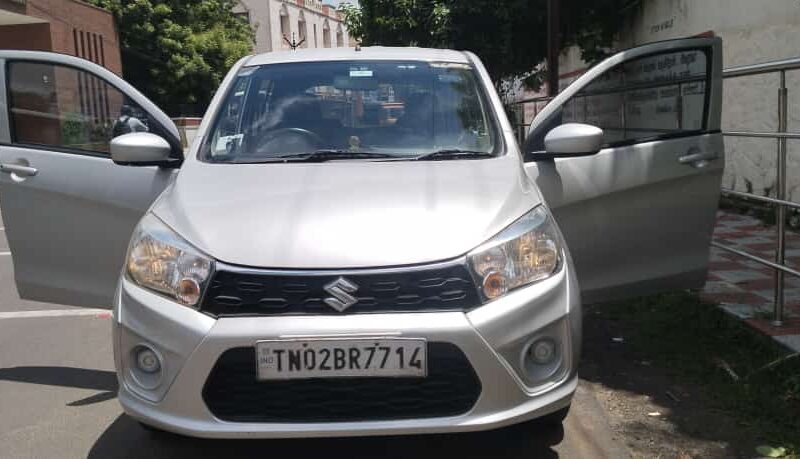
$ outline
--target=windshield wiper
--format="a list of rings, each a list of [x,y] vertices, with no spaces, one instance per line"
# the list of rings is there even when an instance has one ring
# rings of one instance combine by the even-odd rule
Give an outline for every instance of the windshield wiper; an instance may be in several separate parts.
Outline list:
[[[477,159],[491,157],[495,155],[489,152],[458,149],[442,149],[416,156],[411,159],[417,160],[435,160],[458,159]]]
[[[313,152],[298,153],[279,156],[269,159],[276,161],[321,162],[343,159],[376,159],[393,158],[397,156],[385,153],[367,152],[354,152],[349,150],[339,149],[321,149]]]
[[[311,152],[294,153],[276,156],[264,157],[246,157],[237,159],[235,162],[239,164],[283,163],[294,162],[324,162],[333,160],[362,159],[388,159],[397,158],[397,156],[385,153],[363,152],[353,152],[349,150],[339,149],[321,149]]]

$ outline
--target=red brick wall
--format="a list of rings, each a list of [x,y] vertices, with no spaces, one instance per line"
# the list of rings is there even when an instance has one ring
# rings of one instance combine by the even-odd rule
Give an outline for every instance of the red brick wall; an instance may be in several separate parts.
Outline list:
[[[50,24],[46,23],[36,23],[32,24],[24,24],[0,26],[0,48],[5,49],[21,49],[41,51],[50,51],[52,47],[50,29]]]
[[[50,29],[53,51],[78,56],[102,65],[118,75],[122,75],[122,69],[117,30],[113,17],[108,11],[74,0],[27,0],[26,14],[32,16],[47,20],[50,24]]]

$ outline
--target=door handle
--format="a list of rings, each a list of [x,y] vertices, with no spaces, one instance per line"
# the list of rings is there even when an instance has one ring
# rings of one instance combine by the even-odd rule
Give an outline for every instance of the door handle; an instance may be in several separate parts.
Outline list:
[[[0,163],[0,172],[17,174],[17,176],[26,177],[33,176],[37,175],[38,171],[35,167],[19,164],[7,163]]]
[[[718,155],[714,152],[699,152],[695,149],[691,149],[688,154],[679,157],[677,161],[681,164],[688,164],[698,168],[706,166],[708,163],[708,161],[718,159]]]

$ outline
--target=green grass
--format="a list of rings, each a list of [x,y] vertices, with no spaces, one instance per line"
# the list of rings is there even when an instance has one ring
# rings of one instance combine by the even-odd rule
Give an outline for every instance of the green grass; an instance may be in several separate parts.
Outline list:
[[[794,454],[800,453],[800,358],[790,358],[770,368],[764,368],[767,364],[790,354],[785,348],[726,314],[713,304],[702,300],[693,293],[686,292],[642,298],[630,301],[601,305],[603,316],[616,322],[623,330],[627,347],[639,356],[667,370],[671,376],[688,381],[700,387],[715,409],[721,410],[752,430],[766,443],[785,447]],[[737,382],[718,365],[719,361],[725,361],[740,378]]]

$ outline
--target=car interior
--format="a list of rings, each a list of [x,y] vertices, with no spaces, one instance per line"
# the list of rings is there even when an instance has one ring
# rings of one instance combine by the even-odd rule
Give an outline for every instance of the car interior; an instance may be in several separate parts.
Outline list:
[[[348,69],[345,62],[333,77],[326,67],[305,72],[287,69],[272,70],[267,66],[242,76],[225,103],[210,143],[210,159],[243,161],[322,150],[364,151],[406,155],[414,155],[440,149],[462,149],[492,151],[494,145],[492,121],[485,110],[486,102],[469,70],[460,68],[434,68],[382,63],[360,73]]]

